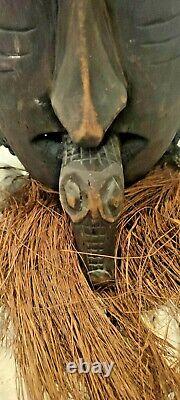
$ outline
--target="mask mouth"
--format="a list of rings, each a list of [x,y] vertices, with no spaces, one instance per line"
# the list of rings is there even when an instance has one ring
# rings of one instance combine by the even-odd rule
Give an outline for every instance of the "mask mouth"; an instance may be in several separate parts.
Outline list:
[[[68,214],[71,220],[77,247],[83,261],[83,270],[93,286],[108,284],[112,284],[115,280],[115,263],[114,259],[115,251],[117,226],[123,208],[124,192],[124,180],[121,156],[120,142],[115,134],[106,138],[101,145],[94,149],[91,148],[87,149],[79,147],[68,138],[64,144],[64,153],[61,170],[59,184],[59,191],[61,204],[63,208]]]

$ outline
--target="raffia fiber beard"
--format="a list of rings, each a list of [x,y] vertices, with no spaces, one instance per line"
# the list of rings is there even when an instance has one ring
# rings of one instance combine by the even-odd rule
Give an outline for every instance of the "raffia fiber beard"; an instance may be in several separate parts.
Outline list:
[[[47,398],[52,400],[83,399],[164,400],[169,393],[174,392],[175,398],[180,399],[180,378],[178,361],[175,369],[168,365],[164,356],[167,349],[166,344],[156,337],[142,322],[142,313],[164,303],[171,298],[179,306],[179,273],[178,250],[179,228],[179,191],[180,185],[178,172],[167,168],[158,168],[144,179],[126,190],[126,204],[120,221],[117,245],[116,288],[94,292],[88,284],[81,270],[73,242],[73,237],[68,219],[60,209],[58,195],[47,191],[31,180],[16,200],[12,200],[0,222],[0,275],[1,301],[6,311],[7,319],[4,327],[8,329],[8,320],[13,324],[13,348],[19,372],[19,380],[24,380],[30,400],[40,400]],[[69,362],[77,362],[81,358],[87,362],[114,362],[114,367],[109,379],[99,374],[67,374],[65,365]]]

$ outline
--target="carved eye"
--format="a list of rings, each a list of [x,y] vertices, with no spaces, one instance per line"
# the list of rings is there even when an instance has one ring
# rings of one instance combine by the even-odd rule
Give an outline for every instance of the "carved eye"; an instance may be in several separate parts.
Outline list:
[[[67,203],[70,208],[75,211],[80,211],[82,206],[82,201],[81,203],[82,198],[79,186],[74,182],[72,180],[68,180],[64,187],[66,196]]]
[[[30,27],[26,29],[23,29],[3,28],[0,27],[0,72],[5,74],[6,73],[10,73],[16,72],[17,64],[22,60],[29,61],[32,51],[33,47],[33,43],[32,39],[34,40],[37,31],[37,27]]]
[[[122,185],[119,178],[117,177],[113,177],[106,183],[101,192],[102,204],[103,209],[102,211],[103,217],[107,220],[111,221],[115,221],[119,216],[121,212],[123,204],[124,194]]]
[[[77,223],[83,220],[87,214],[89,210],[88,205],[87,193],[86,192],[83,188],[84,187],[83,182],[78,176],[77,174],[73,173],[72,174],[68,172],[66,176],[66,172],[62,178],[63,173],[61,175],[59,192],[60,194],[60,199],[62,206],[64,209],[68,214],[74,223]]]

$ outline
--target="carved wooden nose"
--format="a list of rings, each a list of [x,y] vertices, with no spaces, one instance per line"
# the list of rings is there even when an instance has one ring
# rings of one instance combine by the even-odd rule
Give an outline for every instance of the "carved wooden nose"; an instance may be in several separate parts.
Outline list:
[[[62,0],[58,19],[55,74],[51,97],[52,105],[57,116],[67,130],[73,142],[85,147],[96,147],[101,142],[105,132],[122,109],[126,106],[127,98],[127,94],[126,83],[123,72],[112,31],[110,28],[111,23],[107,9],[105,0]]]

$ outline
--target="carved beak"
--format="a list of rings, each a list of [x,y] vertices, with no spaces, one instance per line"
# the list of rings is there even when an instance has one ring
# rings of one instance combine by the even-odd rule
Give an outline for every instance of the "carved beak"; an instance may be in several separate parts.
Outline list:
[[[59,8],[57,37],[55,76],[51,99],[53,107],[59,119],[67,130],[73,142],[84,147],[96,147],[101,142],[105,132],[119,112],[126,106],[127,98],[126,84],[119,57],[117,51],[111,28],[111,22],[106,7],[105,0],[62,0]]]

